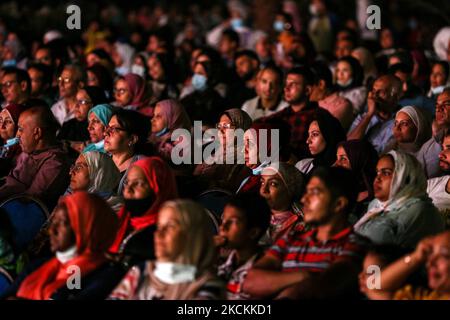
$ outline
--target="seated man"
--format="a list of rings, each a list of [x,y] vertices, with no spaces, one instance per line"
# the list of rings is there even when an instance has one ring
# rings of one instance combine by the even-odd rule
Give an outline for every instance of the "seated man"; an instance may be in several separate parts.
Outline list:
[[[392,129],[394,125],[395,115],[399,108],[399,101],[402,91],[402,82],[396,77],[392,75],[383,75],[376,79],[371,90],[368,95],[367,104],[367,112],[363,114],[358,115],[351,125],[347,136],[347,140],[352,140],[354,139],[361,140],[365,138],[372,144],[378,153],[380,154],[392,136]]]
[[[333,167],[331,168],[317,168],[312,174],[304,195],[302,199],[305,222],[313,226],[311,230],[305,233],[299,232],[292,233],[278,240],[254,266],[249,272],[243,286],[243,291],[259,298],[331,298],[357,291],[358,275],[365,253],[367,242],[364,238],[357,236],[347,221],[348,215],[355,203],[357,195],[356,184],[352,175],[347,169]]]
[[[438,177],[433,178],[428,180],[427,187],[427,192],[433,203],[439,210],[446,220],[447,227],[450,225],[450,199],[449,195],[450,191],[450,130],[447,129],[444,133],[442,144],[442,150],[439,155],[439,166],[441,170],[445,175]]]
[[[55,205],[57,200],[64,192],[67,187],[69,180],[69,164],[65,153],[57,142],[55,137],[58,125],[52,113],[48,107],[39,106],[35,106],[23,112],[19,118],[17,136],[23,152],[18,156],[16,165],[5,179],[5,183],[0,188],[0,202],[13,195],[23,193],[40,198],[50,209]]]

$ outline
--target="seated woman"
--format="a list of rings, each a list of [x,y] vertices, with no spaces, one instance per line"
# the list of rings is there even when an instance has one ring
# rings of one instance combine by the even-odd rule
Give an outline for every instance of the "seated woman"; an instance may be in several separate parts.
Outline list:
[[[275,241],[287,234],[292,230],[300,231],[304,229],[303,214],[300,208],[300,200],[305,187],[305,182],[302,173],[293,166],[286,163],[275,163],[262,170],[261,177],[260,195],[265,198],[272,212],[271,216],[270,225],[267,233],[263,238],[261,242],[268,246],[272,245]]]
[[[215,87],[219,80],[217,66],[213,65],[209,60],[204,62],[197,62],[194,69],[194,74],[192,80],[192,84],[195,90],[195,91],[186,96],[180,101],[190,117],[191,121],[202,121],[203,126],[207,128],[212,128],[219,117],[226,110],[227,102],[218,92]]]
[[[154,110],[154,115],[151,121],[152,129],[152,133],[150,137],[150,141],[156,148],[156,150],[161,157],[167,161],[171,161],[171,154],[173,147],[181,141],[172,141],[171,139],[173,131],[177,129],[185,129],[189,131],[191,130],[191,122],[187,114],[182,105],[175,100],[164,100],[157,103]]]
[[[146,156],[151,155],[153,151],[147,141],[150,131],[150,123],[149,119],[136,111],[128,110],[118,109],[111,118],[105,131],[104,150],[111,155],[113,160],[122,176],[121,180],[118,187],[118,195],[122,194],[125,177],[129,168],[133,163]]]
[[[90,139],[90,144],[86,146],[83,150],[83,152],[94,151],[105,152],[104,147],[104,140],[105,132],[110,120],[114,113],[114,107],[108,104],[101,104],[92,108],[88,113],[88,128]]]
[[[273,162],[282,162],[295,163],[295,158],[292,154],[289,144],[290,138],[290,126],[282,120],[273,118],[259,120],[252,125],[250,129],[245,132],[244,139],[244,153],[245,165],[251,170],[251,174],[242,181],[236,193],[249,192],[259,193],[261,179],[260,178],[262,170]]]
[[[125,75],[120,77],[119,77],[115,84],[114,93],[115,101],[113,104],[119,107],[129,110],[133,110],[137,111],[146,116],[151,117],[153,116],[153,108],[154,107],[150,106],[151,92],[147,84],[143,78],[136,74],[129,73]]]
[[[243,162],[239,163],[239,159],[244,160],[242,152],[244,150],[239,150],[239,146],[243,147],[243,140],[238,142],[239,135],[233,136],[236,129],[241,129],[243,133],[250,128],[252,121],[246,112],[236,108],[227,110],[220,115],[219,122],[216,126],[219,131],[220,145],[217,149],[217,152],[203,163],[196,166],[193,175],[197,178],[197,182],[201,189],[207,189],[217,187],[225,189],[231,192],[235,192],[242,180],[249,175],[249,171]],[[227,163],[227,157],[233,157],[233,164]],[[240,137],[243,139],[243,135]]]
[[[21,148],[18,142],[18,139],[15,139],[18,127],[18,122],[20,114],[27,108],[22,105],[10,103],[0,111],[0,141],[3,148],[0,149],[0,178],[6,176],[9,172],[15,165],[17,157],[21,152]]]
[[[356,115],[362,112],[366,100],[367,90],[363,85],[364,73],[363,69],[358,60],[351,56],[347,56],[339,59],[336,65],[334,76],[336,84],[336,88],[338,95],[350,100],[353,106],[353,113]]]
[[[109,251],[115,254],[123,249],[122,245],[125,239],[131,234],[149,227],[154,228],[159,210],[163,202],[177,198],[177,190],[175,178],[169,166],[161,159],[157,157],[150,157],[135,162],[128,171],[124,185],[123,197],[124,199],[124,205],[118,214],[120,226],[114,242]],[[152,255],[153,251],[149,243],[146,249],[148,255]],[[154,230],[149,233],[151,237]]]
[[[71,178],[69,188],[67,192],[68,194],[79,191],[85,191],[96,194],[105,200],[114,211],[118,212],[123,203],[122,198],[116,195],[115,191],[120,180],[120,173],[109,155],[95,151],[90,151],[80,155],[72,167],[70,171]]]
[[[89,140],[88,123],[88,113],[92,107],[101,104],[106,103],[107,100],[103,90],[99,87],[90,87],[89,86],[79,89],[76,95],[77,102],[74,108],[74,118],[64,123],[57,136],[58,140],[63,140],[70,144],[70,147],[79,153],[83,150]]]
[[[157,228],[155,232],[154,243],[156,260],[148,261],[132,268],[121,282],[110,295],[110,299],[131,300],[162,300],[225,299],[224,284],[215,275],[214,265],[216,258],[209,218],[204,209],[198,204],[189,200],[167,201],[161,208],[157,220]]]
[[[77,192],[61,199],[53,214],[49,231],[51,250],[56,253],[56,257],[52,258],[41,265],[25,277],[20,276],[13,285],[10,294],[22,299],[40,300],[89,299],[96,298],[90,294],[90,290],[95,284],[96,279],[95,274],[107,266],[107,260],[105,254],[112,242],[117,229],[117,217],[101,197],[83,192]],[[67,281],[74,272],[74,268],[80,272],[81,276],[80,289],[68,288]]]
[[[416,155],[424,143],[430,139],[432,135],[431,123],[430,119],[426,116],[420,108],[413,106],[405,106],[396,113],[393,129],[393,136],[391,140],[387,145],[383,153],[385,153],[391,150],[396,150],[405,152],[416,156]]]
[[[381,275],[381,289],[377,290],[373,289],[378,295],[382,294],[387,298],[391,298],[397,300],[450,300],[450,259],[448,253],[450,249],[450,231],[445,231],[434,236],[425,238],[418,244],[414,252],[403,256],[382,270]],[[408,278],[413,274],[419,271],[420,267],[426,267],[428,279],[428,288],[413,286],[409,283]]]
[[[368,141],[362,140],[348,140],[338,144],[335,166],[346,168],[352,171],[355,175],[359,183],[358,188],[359,193],[358,194],[357,203],[355,208],[349,217],[355,221],[350,221],[353,223],[357,221],[362,213],[367,211],[368,202],[372,201],[374,196],[373,185],[373,181],[376,175],[376,167],[378,160],[378,155],[375,149]]]
[[[426,192],[427,182],[423,169],[417,159],[410,155],[399,151],[391,151],[379,159],[377,166],[377,174],[373,186],[375,199],[369,204],[368,211],[354,226],[355,231],[368,238],[376,244],[394,244],[406,248],[414,248],[419,241],[426,236],[435,234],[444,230],[444,220],[429,198]]]
[[[174,65],[174,61],[170,61],[170,58],[168,54],[158,53],[154,53],[147,59],[148,73],[151,79],[150,82],[150,86],[152,90],[152,101],[155,102],[167,99],[178,99],[178,90],[176,86],[176,81],[174,78],[175,73],[172,69]]]
[[[307,158],[300,161],[296,164],[297,169],[305,174],[309,174],[314,167],[323,166],[329,166],[334,165],[336,153],[338,143],[346,140],[346,135],[339,121],[330,114],[325,112],[323,113],[317,113],[316,118],[309,126],[307,144],[312,157],[313,158]]]

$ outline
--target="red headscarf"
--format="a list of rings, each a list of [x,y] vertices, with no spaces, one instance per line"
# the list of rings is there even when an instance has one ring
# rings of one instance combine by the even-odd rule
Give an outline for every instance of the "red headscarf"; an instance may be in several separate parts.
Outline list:
[[[146,177],[151,189],[155,195],[155,200],[149,209],[142,215],[138,217],[132,217],[130,212],[127,211],[124,205],[118,213],[120,223],[119,230],[113,244],[110,248],[110,252],[117,253],[120,247],[120,245],[129,232],[130,229],[135,230],[139,230],[156,223],[157,214],[161,206],[165,201],[177,198],[178,195],[176,185],[175,177],[169,166],[160,158],[156,157],[149,157],[136,161],[133,165],[142,169]]]
[[[131,93],[132,99],[129,105],[136,109],[135,110],[140,112],[147,116],[153,116],[153,108],[149,107],[150,102],[151,94],[149,87],[143,78],[136,74],[128,73],[123,77],[127,84]]]
[[[37,300],[49,299],[54,292],[65,285],[67,279],[74,273],[68,269],[72,266],[80,267],[82,277],[93,271],[103,264],[106,260],[104,255],[114,238],[117,228],[117,216],[103,199],[95,195],[84,192],[77,192],[63,198],[60,202],[66,206],[71,226],[76,238],[77,256],[64,264],[54,257],[27,277],[21,285],[16,296],[23,298]]]

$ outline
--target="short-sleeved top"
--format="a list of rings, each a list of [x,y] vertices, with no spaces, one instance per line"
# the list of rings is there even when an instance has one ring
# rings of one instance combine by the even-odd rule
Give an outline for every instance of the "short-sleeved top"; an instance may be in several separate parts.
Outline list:
[[[340,261],[353,261],[356,263],[361,263],[365,255],[368,244],[367,239],[355,234],[352,227],[347,227],[326,241],[321,241],[317,239],[317,228],[311,230],[305,233],[292,233],[280,239],[268,250],[268,254],[272,255],[280,261],[282,265],[282,271],[298,271],[302,270],[312,272],[323,272],[334,263]]]
[[[365,135],[368,141],[373,145],[375,149],[379,154],[383,151],[387,144],[391,139],[393,135],[394,118],[384,121],[382,120],[376,115],[371,118],[367,129]],[[359,124],[362,120],[365,114],[359,114],[355,119],[350,127],[349,132],[353,131]]]

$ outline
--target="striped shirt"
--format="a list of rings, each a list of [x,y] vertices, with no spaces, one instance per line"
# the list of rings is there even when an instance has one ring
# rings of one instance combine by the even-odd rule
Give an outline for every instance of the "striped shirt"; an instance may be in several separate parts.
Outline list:
[[[345,260],[353,260],[356,262],[361,263],[365,255],[365,251],[367,240],[355,234],[352,227],[348,227],[326,241],[320,241],[316,239],[317,229],[314,229],[305,233],[298,232],[292,233],[278,240],[267,252],[281,261],[283,271],[297,271],[301,270],[313,272],[320,272],[325,270],[334,262]]]

